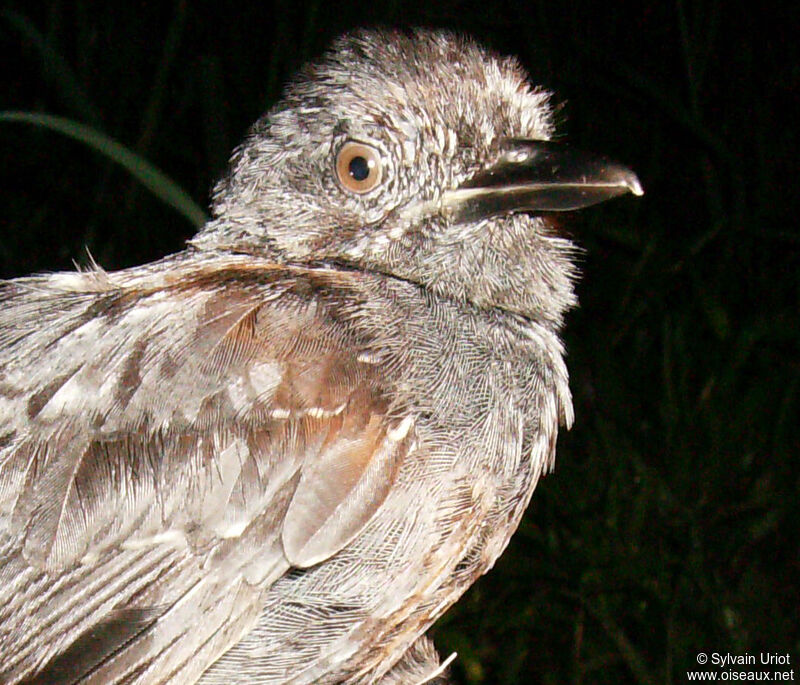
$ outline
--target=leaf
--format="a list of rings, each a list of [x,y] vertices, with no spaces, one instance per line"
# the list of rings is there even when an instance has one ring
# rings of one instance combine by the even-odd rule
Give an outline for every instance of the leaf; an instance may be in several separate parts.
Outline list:
[[[123,145],[101,132],[91,127],[69,119],[53,115],[19,111],[1,111],[0,122],[25,123],[55,131],[83,143],[104,155],[125,169],[157,197],[183,215],[195,226],[199,228],[208,220],[205,212],[194,202],[186,191],[152,164]]]

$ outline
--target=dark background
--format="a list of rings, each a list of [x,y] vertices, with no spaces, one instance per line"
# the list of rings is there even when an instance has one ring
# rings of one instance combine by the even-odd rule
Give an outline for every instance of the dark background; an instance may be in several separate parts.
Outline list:
[[[434,635],[441,653],[459,652],[454,671],[459,683],[683,683],[698,653],[789,653],[794,668],[800,658],[800,544],[798,533],[800,362],[798,339],[800,240],[795,212],[798,97],[797,21],[792,4],[704,2],[421,3],[419,7],[402,2],[162,3],[47,0],[6,4],[0,17],[3,63],[0,109],[54,113],[92,125],[149,159],[205,206],[209,188],[250,123],[279,97],[282,82],[344,29],[367,24],[441,26],[467,31],[503,53],[517,54],[537,82],[557,91],[561,134],[570,142],[623,160],[638,172],[647,192],[643,199],[626,198],[564,218],[564,226],[585,249],[580,308],[570,315],[566,336],[577,418],[575,429],[560,438],[558,469],[540,484],[523,524],[498,564],[437,625]],[[114,164],[87,147],[41,127],[3,121],[0,125],[0,276],[69,268],[89,250],[109,270],[136,264],[179,250],[194,228]]]

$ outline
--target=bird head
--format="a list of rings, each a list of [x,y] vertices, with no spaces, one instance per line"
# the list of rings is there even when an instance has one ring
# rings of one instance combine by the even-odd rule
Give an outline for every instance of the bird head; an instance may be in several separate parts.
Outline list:
[[[287,89],[283,99],[257,123],[233,157],[229,173],[213,193],[213,219],[192,242],[198,248],[258,254],[286,264],[331,263],[388,274],[479,307],[496,307],[560,326],[564,311],[574,304],[574,245],[551,229],[541,213],[576,209],[627,192],[642,193],[636,177],[622,166],[548,142],[554,131],[550,93],[529,84],[525,72],[514,59],[499,57],[466,38],[445,32],[419,30],[409,33],[362,30],[339,39],[320,62],[307,66]]]

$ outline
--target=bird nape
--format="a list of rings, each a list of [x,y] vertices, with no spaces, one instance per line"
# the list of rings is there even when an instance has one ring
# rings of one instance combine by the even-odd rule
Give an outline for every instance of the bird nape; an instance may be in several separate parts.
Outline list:
[[[0,680],[5,683],[402,683],[447,682],[424,631],[502,554],[541,475],[553,466],[558,425],[571,425],[572,409],[560,332],[565,312],[574,305],[574,245],[549,226],[546,212],[577,209],[640,188],[635,176],[620,165],[548,142],[554,132],[548,93],[528,84],[520,65],[449,33],[419,30],[409,33],[362,31],[341,38],[319,63],[307,67],[233,155],[230,172],[214,191],[213,218],[184,251],[149,265],[109,273],[99,269],[14,279],[0,285]]]

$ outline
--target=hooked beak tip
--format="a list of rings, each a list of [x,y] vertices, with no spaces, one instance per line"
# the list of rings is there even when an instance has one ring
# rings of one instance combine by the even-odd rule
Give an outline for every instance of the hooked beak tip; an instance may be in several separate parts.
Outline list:
[[[629,172],[626,176],[625,181],[626,186],[631,193],[635,196],[640,197],[644,195],[644,190],[637,176],[633,172]]]

